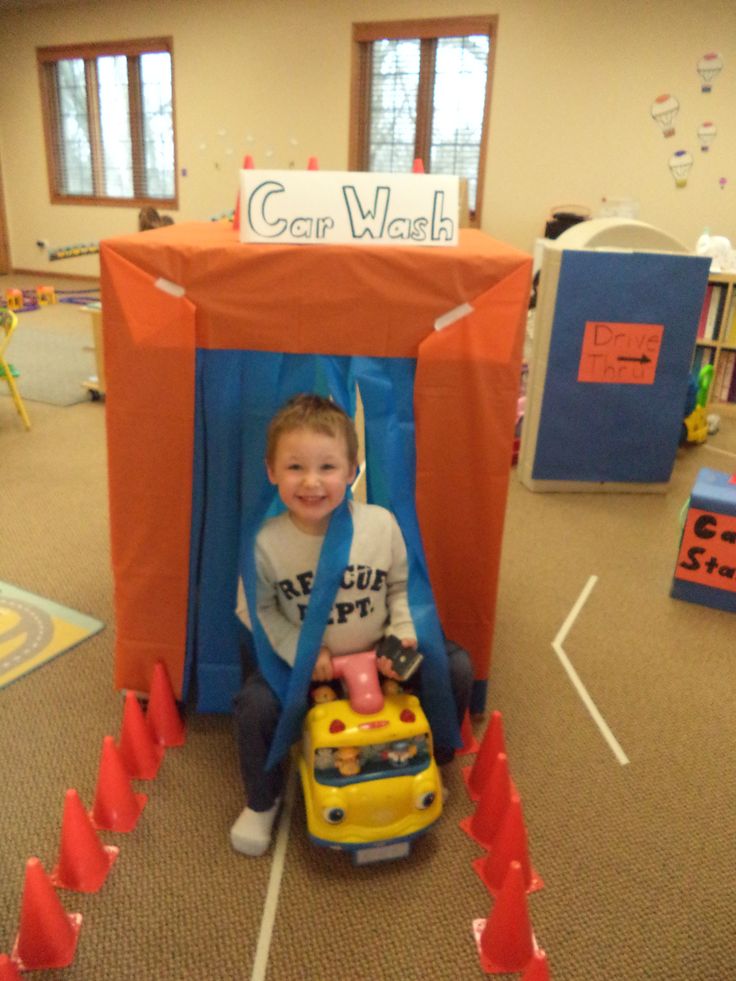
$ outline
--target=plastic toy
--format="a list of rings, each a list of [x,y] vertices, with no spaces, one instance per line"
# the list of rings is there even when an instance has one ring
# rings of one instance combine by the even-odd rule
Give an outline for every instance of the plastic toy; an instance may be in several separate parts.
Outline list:
[[[35,291],[37,304],[43,306],[57,303],[56,293],[54,287],[50,286],[41,285],[36,287]]]
[[[5,300],[8,311],[16,311],[22,309],[23,305],[23,295],[21,291],[13,288],[10,288],[5,290]]]
[[[688,389],[688,396],[686,401],[685,414],[680,440],[681,444],[700,444],[706,442],[709,430],[706,409],[708,398],[713,376],[713,366],[709,364],[701,367],[696,378],[691,376]]]
[[[358,866],[408,856],[412,840],[426,832],[442,814],[441,780],[434,760],[431,730],[417,697],[403,692],[383,695],[375,666],[375,650],[333,659],[336,676],[347,679],[348,698],[317,702],[306,715],[298,758],[309,836],[315,844],[349,852]]]

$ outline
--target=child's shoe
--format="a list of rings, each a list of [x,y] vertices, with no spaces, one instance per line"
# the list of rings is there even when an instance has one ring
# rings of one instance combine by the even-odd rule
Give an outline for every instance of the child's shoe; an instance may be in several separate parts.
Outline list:
[[[273,827],[280,803],[280,797],[269,810],[261,812],[254,811],[246,806],[232,826],[230,832],[231,843],[234,849],[243,854],[255,857],[263,855],[269,847]]]

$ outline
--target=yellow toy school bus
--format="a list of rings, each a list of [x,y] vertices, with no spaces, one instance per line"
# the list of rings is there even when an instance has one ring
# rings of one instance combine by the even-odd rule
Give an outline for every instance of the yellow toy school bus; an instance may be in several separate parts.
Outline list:
[[[305,802],[308,830],[311,840],[316,844],[351,852],[356,865],[402,857],[409,854],[411,841],[428,830],[440,817],[442,810],[441,781],[433,755],[432,738],[428,722],[417,697],[411,694],[400,693],[386,696],[380,709],[369,714],[356,713],[347,699],[340,699],[316,705],[306,714],[298,763]]]

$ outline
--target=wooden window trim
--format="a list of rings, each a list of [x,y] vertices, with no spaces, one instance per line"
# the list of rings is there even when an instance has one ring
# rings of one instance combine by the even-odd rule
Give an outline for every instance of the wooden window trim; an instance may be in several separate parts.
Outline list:
[[[371,59],[363,55],[363,46],[367,43],[383,39],[398,40],[420,39],[422,44],[434,42],[440,38],[484,34],[490,37],[484,109],[482,124],[484,137],[481,143],[479,158],[476,209],[470,217],[471,227],[480,227],[487,156],[487,146],[490,135],[490,118],[496,49],[498,42],[498,14],[449,18],[439,18],[353,23],[352,29],[350,116],[348,159],[349,170],[365,170],[365,154],[368,143],[369,115],[367,101],[371,76]],[[422,78],[420,74],[420,93],[419,112],[431,110],[431,90],[422,89]],[[428,146],[420,145],[418,139],[416,156],[424,160],[428,159]]]
[[[171,56],[172,98],[172,124],[175,133],[175,119],[173,41],[172,37],[152,37],[140,39],[49,46],[36,49],[41,96],[50,203],[80,206],[138,208],[147,205],[175,210],[179,207],[178,198],[178,172],[176,164],[177,147],[174,141],[174,195],[170,198],[146,196],[142,174],[134,173],[134,196],[121,198],[98,196],[104,185],[104,171],[100,157],[93,156],[100,164],[93,168],[93,195],[64,195],[57,192],[55,182],[62,165],[59,142],[54,131],[54,126],[59,117],[55,67],[60,60],[81,59],[85,61],[85,75],[87,86],[90,141],[100,146],[101,142],[97,104],[96,68],[95,59],[104,56],[127,56],[129,67],[129,98],[132,110],[135,104],[140,111],[142,103],[138,57],[143,54],[165,52]],[[142,148],[142,133],[139,126],[132,135],[135,150]],[[135,80],[130,71],[131,61],[135,64]],[[95,84],[89,84],[92,76]]]

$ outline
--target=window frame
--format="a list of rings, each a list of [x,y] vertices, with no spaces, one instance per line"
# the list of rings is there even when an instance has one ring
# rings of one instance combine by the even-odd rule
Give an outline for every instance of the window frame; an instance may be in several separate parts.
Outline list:
[[[58,45],[36,49],[40,88],[50,201],[55,204],[125,207],[141,207],[147,205],[176,210],[179,199],[174,84],[173,40],[170,36],[130,40]],[[102,169],[102,143],[98,99],[96,59],[104,56],[125,56],[128,60],[129,99],[133,164],[134,195],[130,197],[115,197],[93,193],[89,195],[69,195],[59,192],[62,185],[61,145],[57,135],[60,131],[58,95],[55,77],[55,67],[58,62],[70,59],[84,59],[89,136],[92,154],[93,187],[100,186]],[[172,110],[172,125],[174,149],[174,192],[172,197],[145,196],[141,183],[146,169],[142,166],[144,151],[139,57],[144,54],[167,52],[171,60]]]
[[[480,15],[455,17],[352,23],[352,50],[349,147],[349,169],[359,171],[368,171],[370,109],[372,61],[370,43],[379,40],[419,40],[424,44],[442,38],[483,34],[489,37],[489,48],[484,109],[482,123],[475,210],[469,214],[470,227],[480,227],[489,132],[495,56],[498,34],[498,15]],[[417,120],[414,156],[428,165],[431,139],[432,88],[434,65],[428,72],[423,50],[417,104]]]

